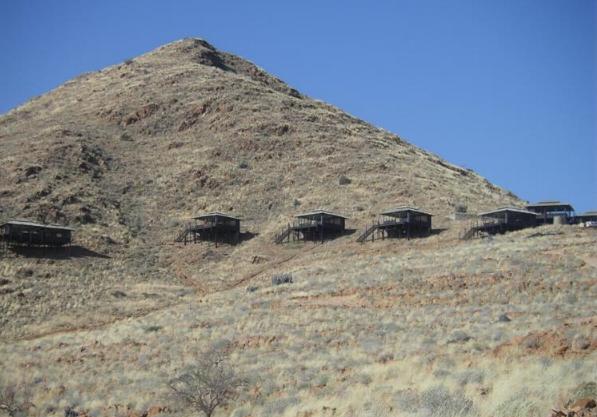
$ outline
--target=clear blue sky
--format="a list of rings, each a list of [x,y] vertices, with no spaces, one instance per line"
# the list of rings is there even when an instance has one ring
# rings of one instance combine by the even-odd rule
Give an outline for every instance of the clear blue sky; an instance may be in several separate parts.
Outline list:
[[[46,91],[83,72],[91,71],[134,57],[165,43],[185,37],[202,37],[217,47],[249,59],[310,96],[330,102],[352,114],[388,130],[455,163],[472,169],[527,200],[558,199],[570,201],[580,211],[597,208],[597,0],[500,0],[290,1],[67,1],[7,1],[0,3],[0,114]]]

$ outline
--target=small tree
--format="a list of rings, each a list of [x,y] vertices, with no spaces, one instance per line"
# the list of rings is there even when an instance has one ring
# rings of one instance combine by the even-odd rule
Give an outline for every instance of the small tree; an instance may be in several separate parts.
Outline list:
[[[196,364],[190,368],[185,373],[169,382],[169,386],[177,398],[181,400],[199,412],[203,412],[206,417],[211,417],[216,409],[227,404],[237,396],[241,388],[246,384],[244,380],[238,376],[229,363],[229,356],[225,348],[212,347],[201,354]]]

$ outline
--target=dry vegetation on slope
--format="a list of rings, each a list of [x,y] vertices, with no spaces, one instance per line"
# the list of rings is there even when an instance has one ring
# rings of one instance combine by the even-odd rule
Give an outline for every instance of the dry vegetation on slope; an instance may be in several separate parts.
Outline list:
[[[20,217],[77,226],[76,243],[91,251],[111,258],[85,256],[72,260],[2,260],[5,276],[39,274],[41,287],[19,289],[3,296],[0,310],[6,335],[27,335],[80,325],[76,317],[100,310],[94,317],[98,324],[172,302],[170,295],[178,293],[179,285],[191,285],[204,293],[227,287],[240,278],[226,273],[233,271],[257,272],[282,262],[285,255],[270,247],[272,236],[297,212],[319,207],[340,211],[351,218],[350,227],[360,228],[382,209],[399,204],[416,204],[437,214],[436,224],[442,225],[455,204],[466,204],[471,211],[519,201],[471,171],[452,165],[331,106],[303,96],[247,61],[217,50],[202,40],[189,39],[169,44],[140,57],[94,73],[84,74],[0,117],[0,218]],[[245,219],[244,227],[259,235],[238,248],[216,252],[199,247],[181,248],[171,244],[185,221],[193,214],[211,210],[231,211]],[[125,287],[138,296],[121,299],[111,294]],[[339,185],[341,175],[351,179],[351,184]],[[46,315],[57,315],[60,319],[47,323]],[[256,255],[262,262],[253,264]],[[88,295],[79,288],[91,289]]]
[[[474,242],[382,241],[367,245],[330,243],[323,246],[310,245],[285,248],[288,254],[298,254],[278,271],[292,272],[295,283],[272,287],[269,272],[250,281],[251,292],[244,286],[199,297],[187,297],[182,303],[139,318],[121,321],[96,330],[60,333],[1,345],[2,375],[19,375],[14,381],[29,389],[28,399],[45,415],[60,415],[67,406],[97,416],[131,415],[169,407],[162,415],[186,415],[184,409],[167,397],[166,381],[194,362],[197,352],[207,344],[225,340],[232,343],[232,357],[237,368],[250,379],[250,389],[233,406],[217,415],[244,416],[546,416],[550,408],[580,395],[595,395],[597,333],[597,267],[586,260],[595,260],[596,231],[550,226]]]
[[[32,415],[63,415],[66,406],[95,415],[122,415],[162,410],[162,414],[183,415],[187,412],[165,398],[165,381],[193,361],[194,354],[210,341],[231,340],[235,364],[252,379],[251,389],[221,416],[322,416],[467,415],[502,416],[542,415],[556,402],[574,394],[576,385],[595,380],[596,253],[595,231],[549,227],[466,244],[457,240],[458,225],[446,218],[456,204],[466,204],[471,211],[520,202],[471,171],[459,168],[326,104],[309,99],[244,60],[218,51],[203,41],[191,39],[172,43],[128,62],[82,76],[0,117],[0,217],[25,217],[76,225],[76,244],[83,246],[66,258],[8,256],[0,259],[0,374],[34,405]],[[320,206],[351,216],[350,227],[360,228],[382,209],[399,204],[416,204],[435,213],[434,225],[450,229],[430,238],[404,242],[388,241],[357,245],[351,235],[320,246],[306,245],[272,246],[271,238],[293,213]],[[218,209],[237,213],[257,236],[237,247],[173,244],[182,223],[194,213]],[[291,271],[296,283],[277,287],[269,285],[271,274]],[[350,178],[350,184],[339,185],[341,175]],[[498,320],[505,313],[511,322]]]

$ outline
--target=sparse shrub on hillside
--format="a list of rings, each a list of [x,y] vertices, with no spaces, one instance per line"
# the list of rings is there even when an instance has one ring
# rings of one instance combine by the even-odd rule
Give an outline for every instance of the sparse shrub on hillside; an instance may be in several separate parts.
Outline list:
[[[444,387],[434,387],[423,392],[420,397],[421,408],[428,412],[427,415],[435,417],[454,417],[470,415],[474,410],[474,406],[471,400],[460,394],[452,393]]]
[[[145,332],[150,333],[157,332],[161,330],[163,326],[151,325],[145,328]]]
[[[176,398],[183,402],[198,412],[202,413],[207,417],[211,417],[217,408],[225,405],[238,396],[241,388],[246,385],[245,380],[239,376],[230,364],[226,346],[212,346],[202,353],[195,364],[184,373],[168,383]]]
[[[276,399],[270,402],[266,403],[260,415],[264,417],[275,417],[283,415],[285,410],[291,406],[298,404],[300,402],[296,397],[290,396],[287,397]]]
[[[597,382],[586,382],[578,385],[571,391],[567,406],[580,399],[585,398],[590,398],[597,399]]]
[[[135,207],[131,209],[123,219],[121,219],[121,223],[125,224],[128,228],[130,232],[133,237],[137,237],[141,233],[145,226],[145,216],[143,210],[139,207]]]
[[[468,398],[461,394],[453,393],[441,386],[437,386],[426,390],[422,392],[418,392],[414,390],[406,390],[398,391],[394,396],[395,402],[399,409],[406,412],[424,416],[435,417],[459,417],[473,415],[475,411],[474,403]]]
[[[540,405],[532,399],[538,397],[530,393],[526,388],[516,393],[507,400],[499,404],[496,408],[493,414],[497,417],[538,417],[544,415],[544,409],[542,413]]]
[[[480,369],[467,369],[457,375],[456,379],[459,385],[463,387],[467,385],[479,385],[483,383],[485,376],[485,372]]]
[[[464,214],[468,212],[468,208],[465,204],[459,203],[457,204],[456,204],[454,209],[455,213]]]
[[[452,332],[450,336],[448,337],[447,342],[448,344],[455,343],[464,343],[470,340],[471,340],[471,336],[470,336],[466,333],[465,332],[460,330],[455,330],[457,331]]]
[[[10,417],[23,417],[28,415],[27,411],[29,407],[27,402],[23,393],[19,393],[16,387],[12,386],[0,386],[0,409]]]
[[[273,276],[272,277],[272,285],[278,285],[290,283],[293,283],[293,278],[292,274],[288,273],[280,273],[282,274],[277,274]]]

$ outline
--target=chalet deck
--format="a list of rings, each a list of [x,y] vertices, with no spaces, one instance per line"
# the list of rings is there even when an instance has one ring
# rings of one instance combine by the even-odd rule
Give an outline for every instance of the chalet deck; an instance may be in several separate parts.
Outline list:
[[[26,247],[51,247],[56,248],[69,246],[72,241],[72,233],[74,229],[69,227],[57,225],[40,223],[21,220],[12,220],[0,225],[0,240],[4,248],[17,246]]]
[[[561,216],[565,218],[568,223],[574,218],[574,209],[570,204],[557,201],[546,201],[542,202],[539,202],[535,204],[527,205],[526,210],[536,213],[537,219],[537,224],[554,224],[554,217]]]
[[[377,222],[367,227],[357,240],[357,242],[364,242],[370,238],[373,242],[377,236],[378,239],[393,238],[405,238],[430,236],[432,228],[432,215],[417,208],[404,206],[392,209],[382,213]]]
[[[204,241],[214,242],[216,246],[221,243],[238,244],[240,241],[240,219],[236,217],[220,212],[211,212],[192,218],[193,222],[185,227],[176,240],[185,244],[192,243],[196,243]]]
[[[324,210],[316,210],[311,212],[297,215],[294,223],[289,225],[279,234],[275,237],[274,242],[278,244],[294,241],[319,241],[323,243],[326,240],[335,238],[345,233],[345,225],[346,217]]]
[[[466,240],[474,237],[478,237],[485,234],[492,235],[505,233],[510,231],[514,231],[537,226],[537,213],[514,207],[504,207],[495,210],[479,214],[479,218],[467,231],[462,238]]]

